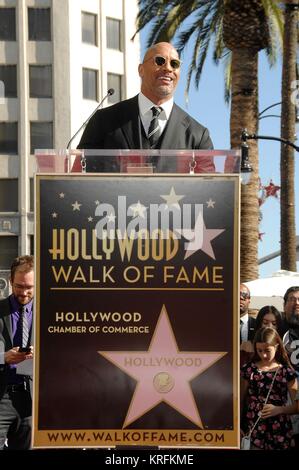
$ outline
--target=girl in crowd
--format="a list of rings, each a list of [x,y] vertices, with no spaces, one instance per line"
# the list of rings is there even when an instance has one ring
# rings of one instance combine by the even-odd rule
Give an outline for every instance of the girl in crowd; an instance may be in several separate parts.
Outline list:
[[[283,329],[283,323],[282,316],[278,309],[274,306],[267,305],[260,309],[256,318],[255,329],[255,334],[261,327],[271,327],[277,330],[281,338],[282,337]]]
[[[256,318],[254,334],[262,327],[271,327],[277,330],[280,336],[282,337],[283,325],[282,315],[275,306],[268,305],[261,308],[258,312]],[[248,362],[252,359],[254,353],[253,342],[251,341],[246,341],[241,343],[240,350],[240,366]]]
[[[296,374],[291,365],[277,330],[267,327],[258,330],[253,340],[254,352],[252,361],[241,367],[241,408],[244,412],[243,414],[241,435],[251,435],[251,449],[276,450],[283,450],[291,448],[292,426],[289,415],[297,412],[297,404],[295,400],[297,388]],[[287,406],[288,391],[292,400],[292,404]]]

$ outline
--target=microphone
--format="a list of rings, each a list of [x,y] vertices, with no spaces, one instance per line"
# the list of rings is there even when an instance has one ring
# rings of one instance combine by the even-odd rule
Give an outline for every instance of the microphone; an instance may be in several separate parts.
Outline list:
[[[69,149],[72,142],[82,129],[84,129],[87,124],[89,121],[93,116],[101,107],[107,98],[115,93],[115,91],[113,88],[109,88],[107,92],[107,93],[96,107],[92,113],[84,122],[76,132],[71,138],[68,143],[66,148]]]

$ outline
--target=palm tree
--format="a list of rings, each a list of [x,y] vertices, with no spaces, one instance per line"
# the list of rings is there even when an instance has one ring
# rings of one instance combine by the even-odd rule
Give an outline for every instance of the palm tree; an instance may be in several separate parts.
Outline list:
[[[296,82],[296,54],[298,46],[297,26],[298,20],[298,0],[288,0],[285,9],[284,43],[283,52],[282,83],[281,129],[281,138],[294,142],[295,131],[296,109],[295,102],[290,98],[294,90],[292,87]],[[296,234],[295,223],[294,158],[294,149],[290,146],[281,144],[281,162],[280,166],[281,178],[281,226],[280,230],[281,236],[281,268],[292,271],[296,271]]]
[[[223,38],[228,48],[232,51],[231,70],[231,103],[230,124],[231,148],[239,147],[242,129],[246,128],[251,133],[257,133],[258,127],[258,52],[269,44],[269,30],[265,11],[260,1],[253,1],[240,2],[236,0],[226,2],[223,20]],[[258,275],[258,240],[259,232],[258,223],[259,213],[258,198],[259,172],[258,149],[257,142],[253,141],[250,145],[250,159],[254,170],[248,185],[242,186],[241,199],[241,234],[240,238],[241,248],[240,258],[241,272],[241,282],[256,279]]]
[[[275,49],[273,39],[273,31],[281,26],[280,13],[276,1],[266,0],[139,0],[140,10],[137,19],[137,32],[152,21],[153,26],[148,39],[148,46],[160,41],[170,41],[177,38],[176,47],[180,53],[187,47],[189,40],[193,40],[193,51],[187,79],[187,91],[189,88],[191,77],[195,75],[195,84],[198,85],[210,42],[214,39],[213,58],[217,62],[226,54],[231,51],[230,63],[226,77],[227,81],[230,85],[231,107],[230,132],[232,148],[240,147],[241,133],[245,127],[251,133],[257,132],[258,118],[258,51],[265,48],[272,62],[275,56]],[[242,188],[241,209],[241,282],[252,280],[258,277],[258,219],[259,215],[258,200],[258,154],[257,145],[254,141],[250,146],[250,158],[254,169],[250,184]],[[188,27],[184,30],[184,22],[189,19]]]

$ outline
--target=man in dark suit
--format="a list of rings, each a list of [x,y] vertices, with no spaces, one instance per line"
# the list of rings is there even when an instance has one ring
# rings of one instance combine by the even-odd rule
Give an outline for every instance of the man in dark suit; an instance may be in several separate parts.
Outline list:
[[[30,379],[28,375],[18,374],[17,365],[33,357],[33,348],[31,344],[33,295],[34,285],[34,265],[32,256],[22,256],[15,259],[12,264],[10,281],[12,288],[12,295],[0,301],[0,451],[5,448],[15,450],[30,449],[32,404],[30,389]]]
[[[299,286],[292,286],[285,291],[284,300],[283,327],[284,329],[283,342],[291,364],[295,370],[297,375],[297,380],[299,380]],[[293,428],[293,437],[295,444],[295,449],[299,449],[299,414],[291,415],[291,417]]]
[[[249,289],[245,284],[241,284],[240,287],[240,366],[250,361],[253,355],[253,341],[255,330],[256,319],[249,314],[249,308],[251,295]]]
[[[173,96],[179,80],[181,63],[176,50],[170,43],[162,42],[153,46],[146,52],[143,63],[139,65],[138,71],[141,79],[141,92],[136,96],[107,108],[99,110],[89,121],[77,148],[86,149],[212,149],[213,145],[207,129],[200,124],[173,102]],[[118,171],[117,165],[110,168],[100,168],[96,171]],[[213,162],[207,158],[207,171],[214,169]],[[92,166],[86,170],[93,171]],[[154,120],[157,128],[153,128]],[[154,113],[158,114],[155,120]]]
[[[249,315],[250,296],[250,292],[248,288],[245,284],[241,284],[240,287],[240,342],[253,341],[254,335],[255,325],[256,319]]]

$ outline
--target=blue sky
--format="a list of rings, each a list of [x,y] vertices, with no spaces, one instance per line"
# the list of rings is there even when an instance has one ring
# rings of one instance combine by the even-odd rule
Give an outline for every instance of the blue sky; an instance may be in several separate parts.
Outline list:
[[[198,89],[195,89],[194,82],[191,83],[188,105],[185,99],[184,92],[186,81],[186,72],[188,65],[188,49],[184,54],[180,82],[176,90],[175,99],[176,103],[184,109],[193,117],[209,128],[215,149],[230,149],[229,118],[230,108],[224,101],[224,66],[221,64],[217,66],[213,63],[211,56],[207,57]],[[260,232],[265,234],[259,244],[259,259],[280,249],[280,198],[269,197],[261,207],[263,217],[260,226]],[[265,54],[261,51],[259,62],[259,107],[260,111],[273,104],[281,101],[281,63],[278,63],[270,69]],[[259,140],[260,177],[263,185],[268,185],[271,179],[276,185],[280,185],[280,142]],[[280,137],[280,119],[270,117],[260,120],[259,134]],[[265,277],[280,269],[280,256],[259,266],[259,277]],[[296,189],[295,200],[298,200],[299,182],[298,174],[299,168],[299,154],[295,152],[295,159],[296,163],[295,174]],[[280,114],[280,106],[276,106],[264,114]],[[146,31],[141,34],[142,51],[144,51],[144,46],[146,35]],[[297,203],[296,210],[296,221],[299,221],[299,209]],[[297,261],[297,272],[299,268],[299,264]],[[296,232],[299,236],[299,227]]]

